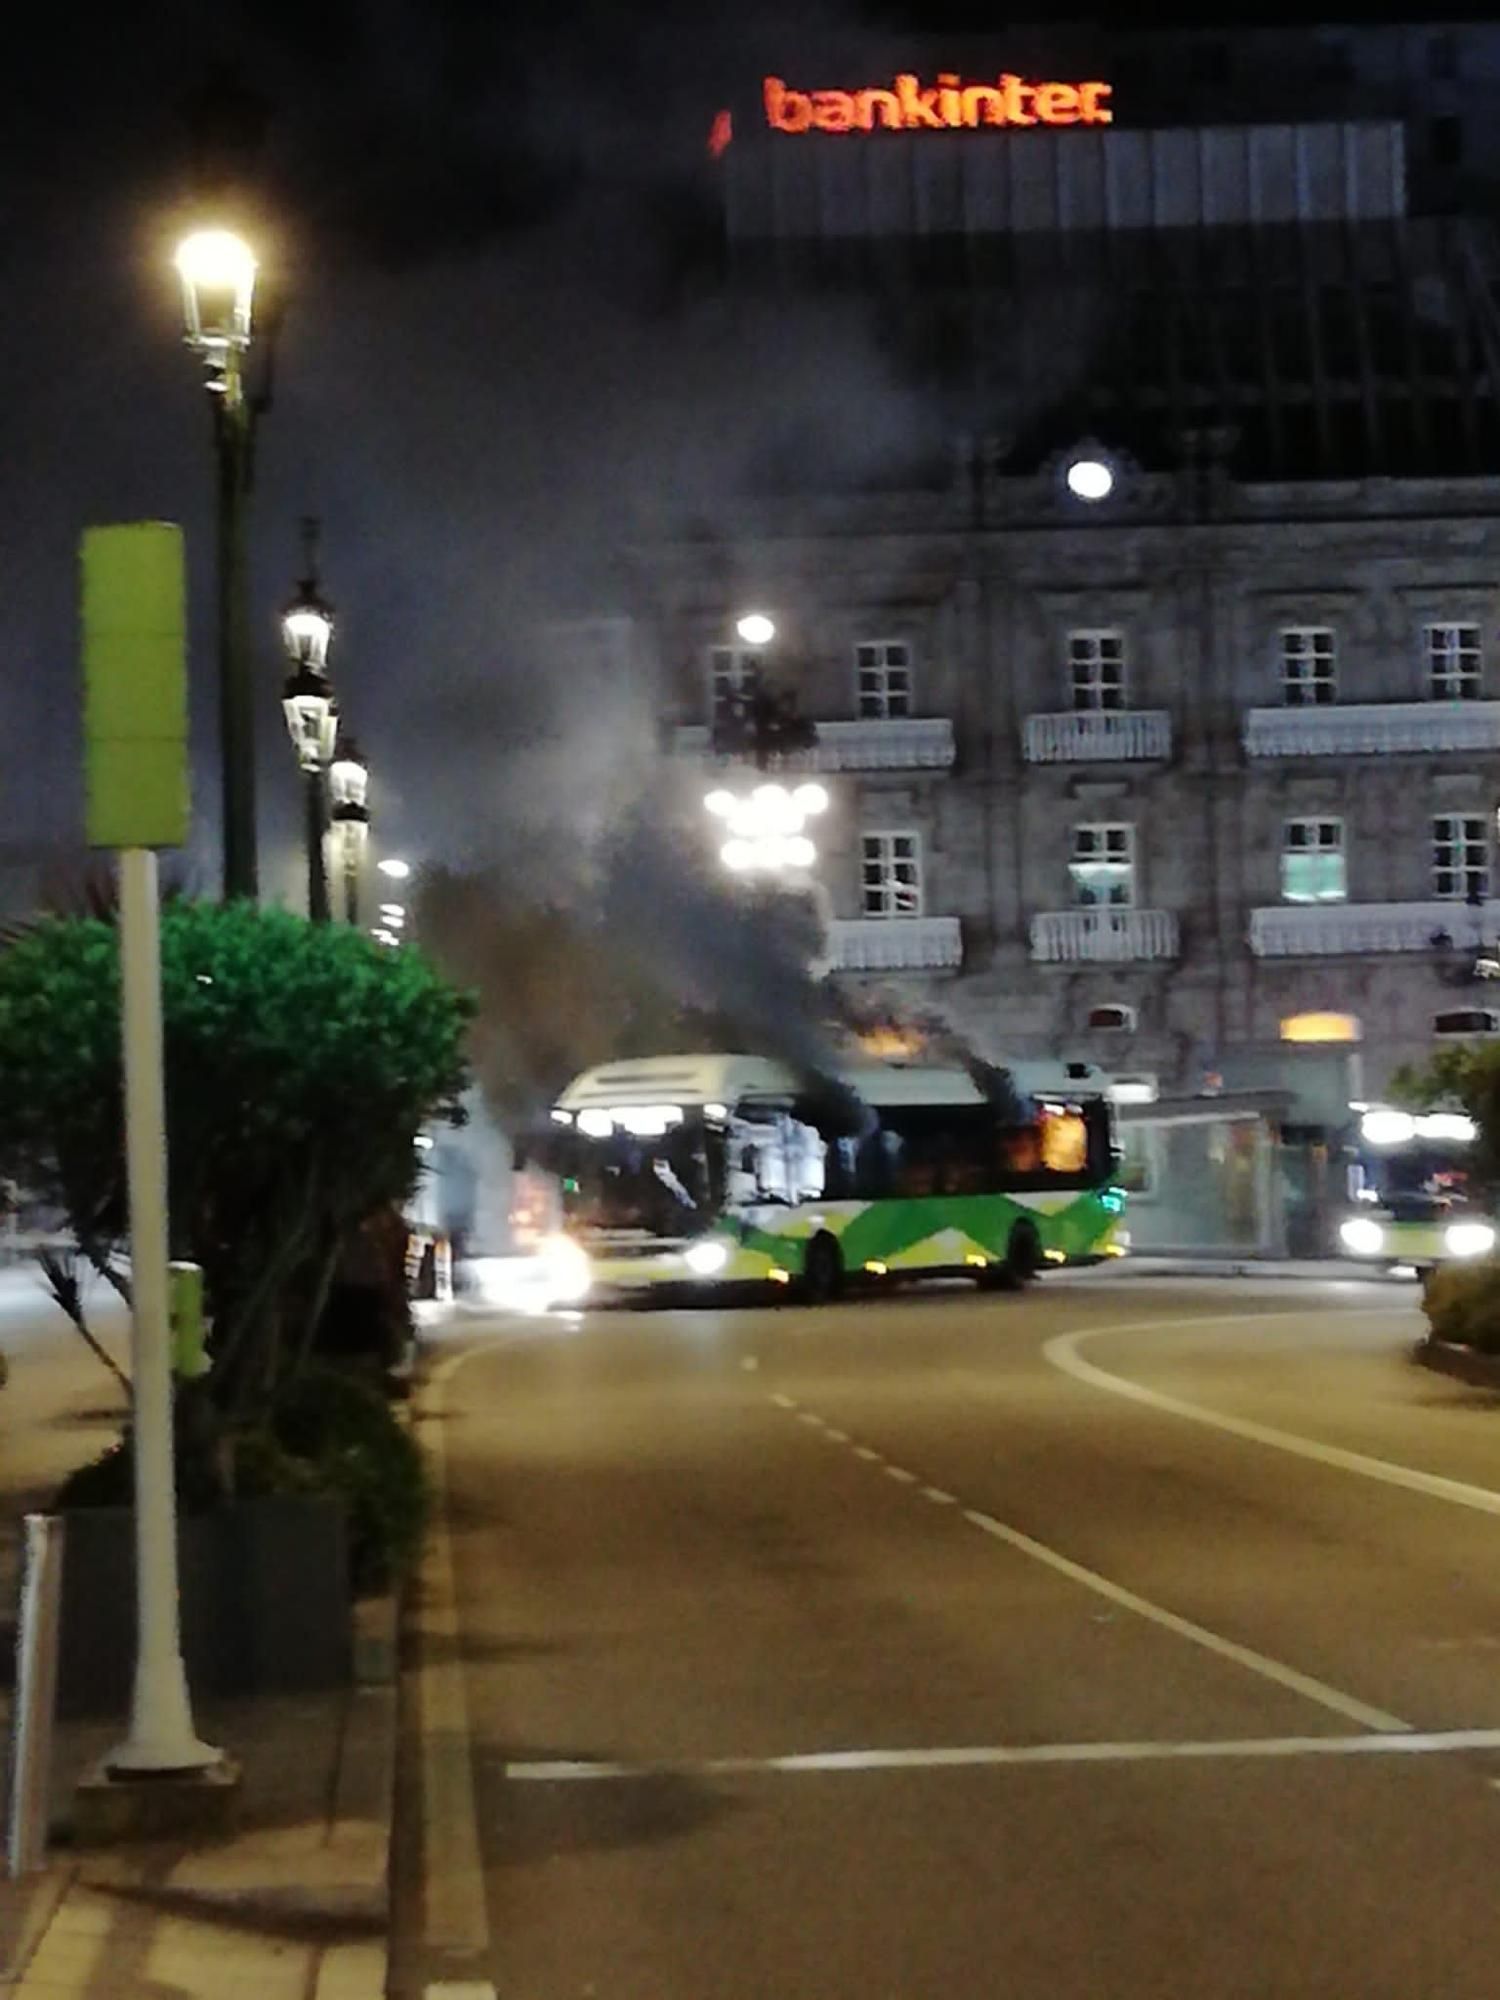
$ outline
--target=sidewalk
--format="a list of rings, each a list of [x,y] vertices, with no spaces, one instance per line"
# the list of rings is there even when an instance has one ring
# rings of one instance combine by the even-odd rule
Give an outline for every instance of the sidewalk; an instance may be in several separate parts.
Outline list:
[[[395,1688],[360,1688],[205,1708],[197,1719],[206,1738],[224,1744],[245,1766],[238,1833],[197,1849],[146,1845],[81,1853],[57,1844],[49,1871],[25,1884],[0,1884],[0,2000],[138,2000],[141,1995],[171,1994],[174,2000],[379,2000],[386,1981],[387,1861],[393,1770]],[[59,1731],[54,1804],[57,1823],[67,1824],[73,1780],[86,1763],[107,1749],[119,1727],[92,1725]]]
[[[55,1743],[51,1866],[22,1884],[0,1879],[0,2000],[143,2000],[380,2000],[386,1980],[389,1842],[393,1799],[396,1688],[382,1684],[200,1707],[195,1720],[204,1739],[224,1746],[244,1768],[236,1834],[211,1844],[134,1846],[84,1853],[67,1844],[73,1788],[79,1774],[119,1739],[125,1720],[60,1725]],[[10,1653],[20,1515],[45,1501],[67,1472],[101,1452],[117,1436],[123,1412],[119,1386],[23,1273],[0,1273],[0,1345],[12,1365],[0,1399],[0,1792],[10,1703]],[[126,1355],[124,1315],[105,1305],[98,1329],[117,1358]]]
[[[1205,1253],[1192,1256],[1157,1254],[1146,1252],[1125,1257],[1105,1267],[1111,1277],[1159,1277],[1292,1279],[1301,1281],[1362,1280],[1379,1283],[1389,1276],[1382,1268],[1353,1260],[1333,1258],[1299,1260],[1262,1258]]]

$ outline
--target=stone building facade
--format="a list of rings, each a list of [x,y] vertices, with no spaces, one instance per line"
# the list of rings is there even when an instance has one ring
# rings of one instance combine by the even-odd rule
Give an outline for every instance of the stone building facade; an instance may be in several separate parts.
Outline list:
[[[1436,1032],[1500,1018],[1500,984],[1482,976],[1500,928],[1494,828],[1500,796],[1500,477],[1272,483],[1124,472],[1108,502],[1075,503],[1052,469],[1024,477],[973,458],[941,490],[750,509],[732,541],[656,550],[650,576],[658,656],[668,664],[680,754],[704,757],[715,683],[749,663],[734,637],[735,614],[753,604],[776,619],[762,668],[815,719],[832,810],[819,830],[837,976],[900,1006],[936,1006],[988,1052],[1090,1059],[1170,1093],[1297,1083],[1312,1050],[1358,1051],[1362,1088],[1376,1096],[1397,1064],[1429,1050]]]

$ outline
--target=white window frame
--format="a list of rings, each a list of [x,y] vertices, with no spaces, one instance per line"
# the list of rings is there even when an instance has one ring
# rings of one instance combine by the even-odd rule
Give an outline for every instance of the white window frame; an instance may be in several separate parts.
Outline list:
[[[1334,628],[1326,625],[1282,625],[1279,634],[1279,666],[1282,705],[1288,707],[1332,705],[1337,699],[1337,642]]]
[[[1477,892],[1478,900],[1489,900],[1492,870],[1492,853],[1489,814],[1452,812],[1432,815],[1430,825],[1434,899],[1466,903]],[[1446,862],[1440,858],[1447,848],[1452,857]]]
[[[1068,865],[1074,907],[1126,909],[1136,907],[1137,875],[1136,829],[1132,822],[1079,822],[1072,826]],[[1085,892],[1089,885],[1080,873],[1086,869],[1125,893],[1104,898]]]
[[[1070,629],[1067,635],[1067,658],[1070,705],[1074,713],[1122,712],[1127,706],[1127,655],[1124,631],[1114,627],[1087,627]]]
[[[904,719],[914,715],[912,646],[906,639],[881,638],[857,640],[853,649],[856,715],[862,720]]]
[[[1483,634],[1481,624],[1472,620],[1429,621],[1423,628],[1428,697],[1433,700],[1477,700],[1483,697],[1484,667]]]
[[[1348,859],[1344,821],[1340,817],[1325,815],[1299,815],[1283,820],[1280,856],[1280,894],[1282,902],[1298,906],[1313,906],[1348,902]],[[1341,863],[1341,884],[1337,895],[1294,896],[1289,892],[1287,870],[1288,859],[1335,854]],[[1311,831],[1313,838],[1293,841],[1293,830]],[[1324,837],[1330,832],[1335,836],[1331,840]]]
[[[765,660],[765,649],[734,642],[712,644],[708,653],[709,705],[711,715],[717,713],[721,699],[738,698],[748,691]]]
[[[877,828],[862,829],[860,837],[860,913],[863,918],[898,921],[922,917],[925,905],[924,866],[920,831],[909,827]],[[911,881],[903,882],[896,873],[898,863],[906,863],[913,872]],[[909,851],[903,854],[897,853],[897,842],[909,843]]]

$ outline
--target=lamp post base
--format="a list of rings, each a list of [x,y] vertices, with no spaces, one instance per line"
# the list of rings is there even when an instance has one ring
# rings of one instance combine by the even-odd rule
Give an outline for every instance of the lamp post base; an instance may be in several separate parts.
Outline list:
[[[93,1847],[148,1839],[227,1835],[234,1828],[241,1782],[240,1765],[216,1752],[216,1762],[199,1769],[141,1772],[120,1768],[106,1758],[84,1772],[74,1793],[74,1834],[79,1846]]]

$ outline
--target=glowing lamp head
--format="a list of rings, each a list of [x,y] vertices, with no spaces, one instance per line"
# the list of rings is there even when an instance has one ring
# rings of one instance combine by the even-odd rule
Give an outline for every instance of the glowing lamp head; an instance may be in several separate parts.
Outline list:
[[[707,794],[703,802],[706,810],[715,817],[726,818],[735,812],[738,803],[734,795],[726,789],[720,788]]]
[[[756,845],[747,839],[733,838],[724,843],[720,850],[722,863],[734,873],[746,873],[756,866],[757,854]]]
[[[759,648],[769,645],[776,637],[776,627],[773,620],[764,613],[750,612],[739,617],[736,623],[736,635],[747,645]]]
[[[798,869],[809,869],[815,864],[817,851],[814,842],[804,835],[795,835],[785,841],[783,851],[787,866]]]
[[[804,817],[816,817],[826,812],[829,806],[829,795],[823,786],[815,783],[808,783],[798,787],[792,795],[793,804]]]
[[[1064,479],[1068,492],[1076,499],[1090,505],[1102,502],[1110,496],[1116,483],[1115,469],[1106,459],[1096,453],[1079,453],[1065,467]]]
[[[192,233],[180,243],[174,261],[181,281],[186,338],[191,346],[220,353],[231,348],[243,348],[249,345],[257,261],[250,247],[239,236],[224,230],[204,230]]]
[[[334,623],[331,608],[318,597],[315,590],[306,586],[284,612],[281,620],[283,641],[288,656],[295,664],[311,666],[321,672],[325,667]]]
[[[386,857],[378,863],[379,872],[391,879],[402,880],[409,878],[411,871],[410,863],[395,857]]]

